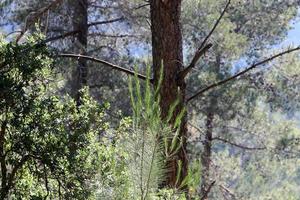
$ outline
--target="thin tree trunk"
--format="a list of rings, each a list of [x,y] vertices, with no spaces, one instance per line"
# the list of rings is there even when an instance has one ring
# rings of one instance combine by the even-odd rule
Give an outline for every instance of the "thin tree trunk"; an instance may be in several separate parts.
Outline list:
[[[5,152],[4,148],[5,142],[5,137],[6,121],[4,121],[3,123],[2,121],[0,132],[0,160],[1,166],[0,164],[1,170],[1,181],[0,200],[4,200],[7,196],[9,192],[9,190],[7,182],[7,169],[5,157]]]
[[[218,101],[217,97],[221,95],[218,91],[212,91],[214,94],[210,100],[208,109],[207,109],[205,130],[205,138],[203,146],[204,146],[203,151],[201,155],[201,161],[202,171],[201,178],[200,193],[204,200],[208,199],[208,193],[210,190],[212,186],[212,180],[210,180],[210,171],[212,151],[213,126],[214,119],[215,115],[215,110],[218,105]],[[211,70],[213,70],[217,75],[217,79],[219,80],[223,79],[221,72],[220,74],[221,60],[221,56],[218,52],[217,54],[215,63],[211,66]]]
[[[171,124],[174,122],[180,111],[185,108],[185,84],[184,80],[178,80],[177,78],[179,71],[183,69],[182,36],[180,24],[181,0],[150,0],[151,18],[152,40],[153,67],[154,73],[154,82],[157,87],[161,67],[163,66],[163,78],[160,91],[161,102],[160,103],[162,118],[166,117],[172,104],[178,99],[180,102],[173,114]],[[186,124],[186,116],[183,117],[181,128],[180,135],[184,141],[182,146],[175,156],[167,160],[168,173],[166,175],[166,180],[163,184],[164,188],[166,186],[175,187],[180,185],[187,172],[187,165],[188,163],[186,153],[186,137],[187,133]],[[178,162],[180,159],[182,166],[178,183],[176,183],[176,179],[178,172]]]
[[[76,35],[75,42],[75,50],[76,50],[78,54],[86,55],[87,50],[87,45],[88,23],[88,0],[77,0],[75,1],[71,0],[71,4],[73,7],[73,30],[78,30],[78,34]],[[77,62],[77,66],[74,77],[76,78],[73,80],[72,93],[75,98],[76,98],[77,102],[77,104],[80,104],[80,96],[78,91],[87,85],[88,73],[87,63],[86,59],[79,58]]]
[[[202,151],[201,158],[201,164],[202,168],[201,181],[200,192],[201,196],[205,195],[207,192],[211,184],[210,179],[210,171],[211,157],[212,149],[211,151],[212,145],[213,123],[214,118],[214,114],[213,112],[209,112],[207,115],[206,122],[206,128],[203,152]],[[208,199],[207,197],[203,199]]]

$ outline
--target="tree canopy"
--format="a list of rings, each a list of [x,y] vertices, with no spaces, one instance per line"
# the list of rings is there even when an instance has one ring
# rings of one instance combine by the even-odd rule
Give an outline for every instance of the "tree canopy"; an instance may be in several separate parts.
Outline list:
[[[200,0],[121,0],[117,1],[71,0],[7,0],[0,3],[0,191],[0,199],[169,199],[199,199],[299,199],[299,144],[300,134],[299,121],[300,45],[281,46],[299,16],[299,0],[280,1]]]

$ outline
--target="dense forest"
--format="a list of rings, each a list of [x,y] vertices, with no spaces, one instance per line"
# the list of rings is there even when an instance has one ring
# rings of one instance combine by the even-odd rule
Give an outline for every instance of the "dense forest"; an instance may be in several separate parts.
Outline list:
[[[300,0],[42,0],[0,0],[0,200],[82,199],[125,200],[274,200],[300,200],[300,46],[285,43],[289,32],[299,19]]]

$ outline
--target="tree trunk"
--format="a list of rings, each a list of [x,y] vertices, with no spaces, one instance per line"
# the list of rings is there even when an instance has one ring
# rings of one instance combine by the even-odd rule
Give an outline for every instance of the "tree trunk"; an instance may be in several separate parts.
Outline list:
[[[6,121],[4,121],[3,123],[2,121],[0,132],[0,158],[1,176],[1,181],[0,200],[2,200],[6,199],[9,192],[9,190],[7,182],[7,169],[5,157],[5,148],[4,150],[5,142],[5,137]]]
[[[210,179],[210,172],[211,160],[212,150],[213,128],[213,123],[216,111],[214,110],[216,109],[218,105],[218,101],[217,97],[220,96],[219,91],[212,91],[213,94],[210,100],[210,104],[207,110],[206,119],[206,124],[205,128],[206,130],[205,134],[205,138],[203,146],[204,146],[203,151],[201,155],[201,161],[202,171],[201,178],[200,193],[204,200],[208,199],[208,191],[211,186],[212,182]],[[218,52],[217,54],[215,63],[211,66],[211,71],[212,69],[216,75],[217,73],[217,77],[218,81],[223,79],[221,72],[220,74],[221,62],[221,56]]]
[[[207,193],[208,189],[209,188],[211,183],[209,177],[210,179],[210,174],[211,154],[212,140],[213,128],[214,113],[210,112],[207,114],[206,123],[206,129],[203,152],[202,151],[201,158],[201,164],[202,168],[201,181],[200,192],[201,196],[203,196]],[[206,199],[208,198],[203,198]]]
[[[75,1],[71,0],[71,4],[73,7],[73,30],[79,30],[79,31],[75,38],[75,47],[76,53],[84,55],[86,55],[87,44],[88,24],[88,0],[77,0]],[[82,88],[87,85],[87,79],[88,73],[87,62],[85,59],[79,58],[77,62],[77,66],[72,86],[72,92],[77,101],[77,104],[80,104],[80,96],[78,92]]]
[[[154,80],[155,86],[157,86],[160,75],[160,70],[163,65],[163,78],[162,83],[160,86],[160,95],[161,99],[160,103],[162,118],[164,119],[168,114],[171,105],[178,99],[180,102],[173,114],[171,124],[174,122],[180,111],[185,108],[185,84],[184,80],[178,80],[177,77],[179,71],[183,69],[182,36],[180,24],[181,0],[150,0],[151,17],[152,45]],[[175,156],[167,160],[168,173],[166,175],[166,179],[162,186],[175,187],[181,185],[180,184],[187,173],[186,139],[187,132],[186,125],[186,116],[183,117],[181,126],[180,135],[184,141],[182,146]],[[176,179],[178,171],[178,163],[179,159],[182,163],[182,168],[178,183],[176,183]]]

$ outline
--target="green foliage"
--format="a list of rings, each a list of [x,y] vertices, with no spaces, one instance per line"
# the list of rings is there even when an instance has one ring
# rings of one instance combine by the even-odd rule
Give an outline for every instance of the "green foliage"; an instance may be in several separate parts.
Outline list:
[[[177,193],[177,192],[171,189],[162,189],[158,191],[156,195],[151,198],[151,199],[156,200],[186,200],[186,198],[184,194]]]
[[[153,89],[149,78],[144,85],[141,83],[136,75],[134,79],[130,79],[129,84],[133,113],[133,118],[123,118],[120,123],[118,129],[108,131],[100,138],[101,144],[99,172],[96,177],[94,186],[96,189],[96,199],[167,199],[185,199],[183,194],[180,194],[173,190],[160,190],[159,187],[164,180],[167,169],[166,164],[166,160],[175,154],[181,144],[177,129],[180,125],[180,116],[178,117],[176,125],[172,127],[164,120],[160,119],[160,113],[158,89]],[[147,76],[150,77],[150,69],[148,66]],[[170,116],[174,110],[170,108]]]
[[[209,54],[200,60],[198,67],[201,70],[196,73],[192,73],[188,81],[192,88],[196,91],[206,86],[231,76],[237,70],[244,66],[238,66],[241,62],[245,66],[248,62],[252,63],[254,58],[260,57],[262,50],[283,40],[290,27],[289,22],[296,17],[298,2],[293,0],[287,3],[276,1],[263,1],[255,0],[250,2],[244,1],[232,0],[228,9],[218,26],[210,38],[210,42],[214,44]],[[183,2],[183,28],[186,42],[187,54],[187,59],[194,55],[195,50],[211,29],[219,17],[221,12],[224,8],[227,1],[223,1],[205,0],[201,1],[197,0],[188,0]],[[250,108],[254,106],[255,100],[260,94],[248,86],[257,80],[248,81],[246,78],[240,81],[235,81],[217,88],[208,93],[205,98],[199,99],[198,106],[204,113],[211,111],[225,119],[229,119],[235,116],[244,104]]]
[[[286,119],[280,112],[277,113],[271,112],[267,105],[261,103],[260,106],[257,106],[251,116],[247,118],[239,118],[235,120],[226,122],[228,129],[223,129],[222,132],[215,134],[225,138],[233,143],[248,147],[265,147],[265,149],[257,150],[246,150],[242,148],[236,148],[229,144],[216,144],[215,150],[212,156],[214,163],[214,167],[210,175],[218,180],[218,186],[213,189],[211,198],[216,199],[222,198],[223,194],[234,199],[298,199],[299,187],[298,188],[299,168],[299,145],[297,141],[300,131],[296,121]],[[239,125],[241,127],[237,127],[237,120]],[[288,190],[288,194],[283,192]]]
[[[128,164],[130,173],[130,181],[132,184],[132,192],[136,198],[145,199],[153,198],[158,190],[159,186],[164,180],[167,168],[166,165],[166,160],[179,150],[181,140],[178,136],[178,128],[180,125],[181,115],[177,116],[176,122],[172,128],[168,123],[170,117],[165,120],[167,121],[161,119],[159,101],[160,98],[158,94],[159,87],[153,90],[151,89],[150,76],[150,67],[147,67],[147,76],[148,78],[144,86],[144,92],[137,76],[136,75],[133,82],[130,78],[129,86],[134,116],[133,115],[132,128],[129,137],[126,138],[125,148],[130,156],[128,160]],[[168,116],[171,116],[174,109],[170,109]],[[174,102],[174,107],[175,109],[176,103]]]
[[[264,93],[266,97],[266,101],[270,103],[271,108],[275,111],[281,110],[289,116],[292,116],[298,112],[300,107],[299,103],[300,101],[299,89],[300,85],[300,80],[299,76],[300,72],[299,59],[299,55],[295,54],[290,55],[285,57],[276,62],[272,68],[267,72],[263,76],[263,80],[259,86],[265,91]]]
[[[82,104],[78,107],[72,98],[63,95],[56,90],[57,78],[53,76],[53,66],[51,55],[45,46],[36,46],[35,37],[21,45],[0,41],[0,122],[1,128],[0,147],[1,181],[2,193],[9,190],[9,198],[14,199],[71,199],[169,199],[185,199],[184,195],[175,190],[165,189],[158,189],[166,171],[165,161],[176,153],[181,144],[177,129],[180,125],[181,115],[176,120],[175,127],[170,127],[168,123],[178,102],[174,102],[166,120],[160,120],[158,88],[152,89],[149,78],[144,85],[136,77],[130,82],[129,93],[124,80],[111,69],[88,63],[90,71],[88,82],[91,86],[92,94],[99,102],[107,100],[114,101],[110,110],[122,110],[130,114],[129,98],[123,98],[131,94],[133,116],[123,118],[117,129],[109,128],[105,120],[105,109],[89,97],[87,88],[82,91]],[[205,120],[208,113],[214,113],[210,178],[217,181],[210,193],[210,199],[299,199],[299,124],[290,118],[299,114],[299,57],[291,56],[278,62],[272,62],[275,66],[250,75],[212,90],[192,103],[194,114],[191,119],[205,133]],[[237,64],[251,62],[260,57],[263,50],[283,40],[290,28],[290,22],[296,16],[299,5],[298,0],[281,1],[263,0],[246,1],[232,0],[228,10],[210,39],[214,46],[210,50],[199,62],[200,73],[192,73],[188,80],[190,86],[187,90],[196,90],[228,77],[241,68]],[[149,7],[141,0],[106,1],[97,2],[97,6],[89,5],[88,18],[96,21],[113,19],[119,16],[125,17],[120,23],[108,24],[90,28],[87,53],[106,59],[123,66],[131,66],[133,60],[150,52],[150,32],[144,16]],[[184,0],[182,8],[182,18],[185,60],[194,55],[195,50],[210,30],[225,5],[226,1],[206,0]],[[38,9],[48,6],[53,0],[5,0],[0,2],[1,23],[11,22],[17,26],[25,21],[30,22]],[[76,21],[76,17],[70,19],[71,8],[66,0],[62,5],[54,8],[39,18],[40,27],[49,37],[73,30],[72,22]],[[189,172],[182,183],[187,185],[192,198],[199,199],[198,191],[201,180],[202,167],[198,155],[193,153],[203,151],[201,144],[203,138],[201,134],[189,149]],[[65,83],[75,62],[63,61],[55,66],[61,65],[61,77]],[[51,43],[57,50],[74,51],[74,42],[65,38],[63,42]],[[267,147],[263,150],[246,150],[240,147]],[[65,84],[63,90],[67,92],[72,85]],[[141,53],[136,49],[137,46],[144,48]],[[216,138],[222,138],[230,142],[222,142]],[[28,32],[37,30],[33,27],[29,27]],[[150,67],[146,73],[150,78]],[[101,40],[97,31],[101,31]]]
[[[283,128],[281,121],[287,122],[286,115],[290,117],[299,111],[299,98],[298,57],[293,57],[288,57],[279,62],[272,62],[272,68],[265,66],[256,71],[208,92],[192,104],[191,109],[195,111],[192,120],[192,124],[196,124],[198,128],[197,133],[199,137],[195,139],[190,147],[191,151],[191,157],[198,160],[197,152],[203,153],[205,150],[200,142],[207,141],[206,135],[208,129],[206,119],[209,113],[214,115],[214,120],[212,124],[212,132],[213,138],[222,138],[226,141],[211,140],[211,162],[209,172],[209,179],[217,181],[210,194],[210,199],[249,199],[273,197],[273,199],[282,198],[275,190],[283,191],[284,185],[291,191],[290,196],[296,196],[295,183],[287,184],[289,178],[282,176],[277,176],[277,182],[283,182],[281,186],[271,184],[276,181],[270,177],[276,173],[276,168],[281,171],[280,161],[272,161],[272,164],[264,164],[274,153],[284,160],[291,157],[295,160],[288,162],[291,171],[298,168],[291,163],[296,162],[296,155],[290,153],[298,150],[297,130],[290,122],[286,123],[295,131]],[[200,59],[199,64],[188,80],[192,90],[196,91],[209,85],[229,77],[258,58],[264,56],[263,51],[267,48],[284,40],[291,22],[297,14],[298,1],[281,2],[277,1],[246,1],[232,0],[228,9],[210,39],[213,46],[207,54]],[[183,26],[187,58],[193,56],[196,49],[211,29],[223,10],[227,1],[201,0],[188,0],[183,2]],[[255,183],[247,179],[258,179],[260,172],[259,166],[265,172],[263,176],[267,176],[269,180]],[[247,147],[266,147],[271,149],[258,151],[254,150],[245,150],[231,144],[235,144]],[[276,123],[268,120],[276,115],[282,116]],[[252,166],[251,170],[244,166],[244,162]],[[264,107],[272,106],[272,112]],[[234,198],[231,192],[237,195]],[[271,170],[269,165],[274,165]],[[271,113],[278,110],[278,113]],[[252,184],[247,184],[248,180]]]
[[[107,130],[107,124],[103,121],[105,107],[99,105],[89,96],[86,88],[81,91],[81,104],[77,105],[71,97],[54,95],[51,80],[53,76],[53,63],[48,49],[44,46],[36,46],[33,40],[20,45],[3,42],[1,44],[1,70],[2,74],[0,78],[1,100],[1,143],[0,147],[2,160],[1,169],[6,169],[0,175],[3,194],[12,199],[39,199],[43,198],[88,199],[151,199],[184,199],[183,195],[178,194],[174,191],[165,190],[159,191],[159,186],[164,180],[164,175],[166,171],[166,159],[173,156],[181,145],[181,140],[178,136],[178,128],[180,124],[182,114],[175,120],[175,124],[172,128],[167,121],[161,120],[160,115],[158,88],[154,92],[151,86],[149,78],[142,87],[137,77],[130,81],[130,89],[134,114],[133,119],[123,118],[117,130]],[[146,73],[150,78],[150,67]],[[170,109],[170,117],[174,110]],[[174,102],[174,108],[178,102]]]
[[[100,140],[101,146],[100,144],[99,159],[98,172],[94,180],[93,187],[95,190],[95,199],[114,199],[118,200],[125,199],[131,199],[131,195],[129,192],[130,188],[129,179],[129,175],[128,166],[126,160],[128,158],[128,154],[124,148],[124,136],[129,133],[127,132],[132,123],[130,118],[125,118],[120,121],[119,127],[115,130],[109,130],[101,136]]]
[[[49,52],[46,47],[36,46],[34,42],[30,42],[20,45],[1,41],[0,47],[1,63],[0,89],[1,93],[0,110],[1,135],[0,140],[1,172],[1,199],[8,195],[10,199],[39,199],[43,198],[86,199],[92,194],[91,181],[99,166],[98,154],[101,149],[96,137],[105,129],[105,123],[103,122],[104,108],[90,98],[86,89],[81,90],[82,104],[78,107],[73,99],[68,96],[62,97],[50,94],[49,81],[52,74],[52,61],[49,56]]]

